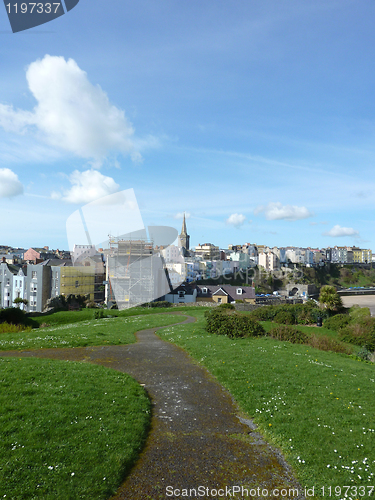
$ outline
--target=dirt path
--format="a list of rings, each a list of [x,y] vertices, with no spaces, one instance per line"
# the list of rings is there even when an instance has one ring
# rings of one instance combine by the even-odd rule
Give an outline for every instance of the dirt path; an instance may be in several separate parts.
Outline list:
[[[297,484],[289,468],[279,452],[264,442],[252,423],[239,418],[239,413],[229,393],[222,388],[205,369],[194,363],[182,349],[161,340],[154,333],[156,328],[136,333],[138,343],[129,345],[62,349],[50,349],[34,351],[0,352],[0,356],[30,356],[91,362],[128,373],[145,386],[152,400],[153,410],[150,435],[140,458],[113,500],[148,500],[186,498],[218,499],[223,498],[264,498],[267,489],[268,498],[281,498],[277,494],[273,495],[272,490],[276,488],[298,488]],[[234,495],[241,487],[249,489],[249,493]],[[302,493],[298,497],[293,493],[282,498],[303,498]],[[189,317],[185,322],[192,322],[196,318]]]

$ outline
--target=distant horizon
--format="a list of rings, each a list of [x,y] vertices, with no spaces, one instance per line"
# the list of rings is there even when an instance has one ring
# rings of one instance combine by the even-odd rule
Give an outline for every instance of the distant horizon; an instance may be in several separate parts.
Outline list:
[[[253,244],[256,246],[260,245],[265,246],[271,248],[290,248],[321,249],[334,248],[335,246],[340,247],[348,247],[348,248],[356,246],[361,249],[366,249],[373,250],[368,247],[353,245],[335,245],[322,247],[312,246],[307,246],[303,247],[295,245],[285,245],[281,246],[273,245],[272,246],[262,243],[257,244],[257,243],[246,242],[241,244],[232,244],[230,243],[226,246],[221,246],[217,245],[213,242],[205,242],[199,244],[203,245],[207,243],[212,244],[219,247],[220,250],[229,250],[229,245],[237,246],[241,246],[241,247],[247,243]],[[4,244],[0,244],[0,247],[9,247],[14,249],[23,250],[28,250],[29,248],[33,248],[44,249],[45,246],[49,246],[47,251],[53,251],[60,250],[58,251],[70,252],[69,248],[57,247],[52,247],[48,245],[44,245],[42,246],[38,245],[24,246],[13,246]],[[199,243],[195,245],[190,245],[190,249],[194,250]],[[80,244],[85,245],[88,243],[77,243]],[[105,248],[102,249],[105,250]]]

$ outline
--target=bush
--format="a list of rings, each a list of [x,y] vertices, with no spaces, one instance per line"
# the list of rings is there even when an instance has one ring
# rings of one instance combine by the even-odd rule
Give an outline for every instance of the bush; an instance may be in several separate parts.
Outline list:
[[[240,338],[253,337],[265,335],[265,330],[260,324],[248,315],[243,315],[233,312],[229,309],[222,309],[221,311],[219,307],[210,311],[206,311],[205,315],[206,319],[206,331],[213,334],[226,335],[231,338]]]
[[[323,351],[330,351],[338,353],[343,353],[348,355],[352,354],[352,349],[341,342],[331,337],[325,336],[319,336],[312,334],[308,339],[307,344],[313,347]]]
[[[29,318],[27,314],[22,310],[16,307],[17,308],[8,308],[0,310],[0,324],[5,323],[15,325],[21,325],[30,327],[38,329],[39,325],[36,321]]]
[[[281,310],[276,315],[273,320],[275,322],[281,324],[290,325],[295,324],[295,319],[294,315],[290,312]]]
[[[349,313],[350,319],[354,322],[355,322],[362,319],[366,317],[370,317],[371,315],[370,309],[367,307],[359,307],[358,305],[354,305],[349,309]]]
[[[371,351],[375,351],[375,318],[369,317],[364,317],[360,322],[353,324],[349,324],[340,330],[338,333],[340,340],[360,346],[365,348]]]
[[[102,319],[104,316],[104,311],[101,309],[99,309],[94,312],[94,319]]]
[[[292,343],[301,344],[306,343],[308,339],[308,335],[293,327],[289,325],[281,325],[269,330],[268,335],[272,338],[282,341],[287,341]]]
[[[317,315],[313,313],[315,313],[315,309],[307,309],[299,312],[297,316],[296,321],[297,324],[306,325],[312,324],[317,322],[316,321]]]
[[[261,306],[251,313],[251,316],[255,319],[261,321],[275,321],[284,324],[309,324],[316,323],[319,316],[323,318],[323,319],[329,317],[329,311],[320,308],[316,306],[315,302],[311,301],[308,301],[304,304],[289,304],[274,306],[273,305],[267,306]],[[280,312],[289,314],[286,316],[280,316],[280,321],[276,321],[276,317]],[[291,319],[290,315],[292,315],[294,319],[292,323],[286,323],[283,321],[289,321],[285,318]]]
[[[228,335],[229,337],[234,338],[241,338],[256,337],[265,335],[266,333],[262,325],[261,325],[256,321],[248,316],[236,314],[230,316],[232,331]]]
[[[16,324],[9,324],[6,322],[2,322],[4,323],[0,323],[0,334],[3,333],[17,333],[22,331],[29,332],[32,330],[32,326],[27,326],[20,324],[14,325]]]
[[[166,301],[154,301],[156,302],[151,302],[147,304],[145,304],[146,307],[150,307],[155,308],[153,307],[158,307],[162,308],[171,307],[172,304],[170,302]]]
[[[357,354],[357,356],[361,359],[367,361],[371,359],[372,353],[367,349],[363,347]]]
[[[337,332],[342,328],[346,326],[350,321],[350,319],[349,315],[345,314],[338,314],[324,320],[324,327],[333,330]]]
[[[16,325],[21,324],[25,324],[27,321],[27,317],[25,312],[19,308],[15,307],[11,307],[13,308],[8,308],[0,310],[0,323],[5,322],[11,324],[9,323]]]
[[[275,316],[279,310],[277,306],[270,305],[268,306],[263,306],[259,307],[253,311],[251,312],[250,316],[254,319],[260,321],[272,321]]]
[[[218,306],[218,309],[219,307],[222,311],[222,309],[231,310],[235,310],[235,306],[233,304],[229,303],[223,303]]]

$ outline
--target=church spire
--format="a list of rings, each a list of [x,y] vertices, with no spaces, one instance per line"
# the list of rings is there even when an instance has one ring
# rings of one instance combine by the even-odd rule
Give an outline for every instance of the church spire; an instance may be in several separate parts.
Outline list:
[[[189,243],[190,237],[187,232],[186,224],[186,220],[185,211],[184,213],[182,227],[181,233],[178,238],[179,242],[179,246],[182,250],[183,251],[183,255],[186,256],[188,255],[189,247]]]
[[[181,235],[187,235],[186,222],[185,216],[185,212],[184,211],[183,221],[181,233]]]

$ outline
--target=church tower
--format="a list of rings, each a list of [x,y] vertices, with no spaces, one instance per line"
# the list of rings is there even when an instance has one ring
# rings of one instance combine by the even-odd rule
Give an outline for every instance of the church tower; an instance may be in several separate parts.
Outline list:
[[[187,233],[186,224],[185,214],[184,212],[182,227],[181,233],[178,238],[178,243],[182,250],[184,256],[187,256],[189,252],[189,243],[190,237]]]

